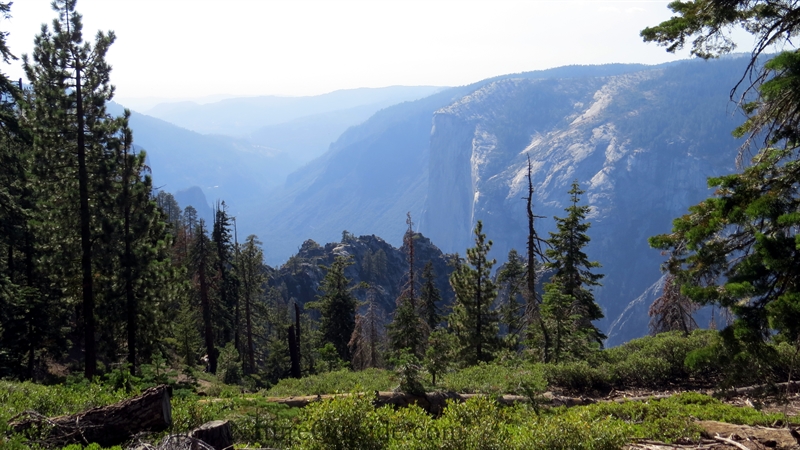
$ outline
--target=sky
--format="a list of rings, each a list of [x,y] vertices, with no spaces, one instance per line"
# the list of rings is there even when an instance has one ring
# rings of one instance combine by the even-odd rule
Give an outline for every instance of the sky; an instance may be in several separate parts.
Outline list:
[[[285,95],[314,95],[341,89],[403,85],[458,86],[493,76],[574,64],[633,63],[655,64],[688,57],[687,51],[673,55],[656,45],[643,43],[638,31],[670,18],[667,1],[473,0],[372,0],[366,1],[310,0],[78,0],[77,9],[83,16],[85,39],[93,39],[98,30],[113,30],[118,38],[106,57],[113,67],[112,82],[116,87],[117,99],[153,103],[165,99],[214,99],[226,96]],[[32,53],[33,41],[43,22],[50,23],[57,15],[50,9],[50,0],[15,0],[11,19],[0,21],[0,29],[9,32],[8,44],[14,54]],[[24,75],[18,62],[1,69],[14,80]]]

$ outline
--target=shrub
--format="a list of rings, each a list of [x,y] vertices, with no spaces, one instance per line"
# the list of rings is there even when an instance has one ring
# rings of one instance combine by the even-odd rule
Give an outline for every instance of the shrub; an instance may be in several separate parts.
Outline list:
[[[714,349],[720,340],[717,332],[709,330],[695,330],[688,336],[676,331],[635,339],[618,347],[605,350],[599,358],[599,364],[604,365],[617,386],[661,387],[676,382],[686,382],[691,377],[703,376],[710,377],[714,375],[713,366],[707,363],[693,365],[687,364],[687,357]]]
[[[576,392],[607,392],[616,381],[608,371],[608,367],[604,364],[596,365],[592,365],[586,361],[576,361],[565,363],[544,365],[544,369],[547,379],[549,385],[564,388]]]
[[[547,386],[543,370],[541,365],[527,364],[516,366],[493,363],[482,363],[476,366],[469,367],[456,372],[446,374],[443,378],[441,385],[447,390],[463,393],[510,394],[528,395],[532,393],[543,393]]]
[[[369,398],[362,396],[353,395],[345,397],[338,397],[311,404],[304,409],[300,416],[300,426],[296,438],[296,448],[301,449],[339,450],[352,449],[383,449],[388,439],[387,426],[381,419],[384,414],[377,413]]]

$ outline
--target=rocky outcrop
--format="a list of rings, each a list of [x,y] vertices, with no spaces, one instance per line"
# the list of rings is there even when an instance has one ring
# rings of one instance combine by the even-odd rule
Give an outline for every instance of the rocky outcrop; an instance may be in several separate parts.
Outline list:
[[[406,247],[395,248],[380,238],[373,235],[356,237],[346,232],[341,242],[328,244],[322,246],[311,240],[304,242],[297,254],[293,256],[283,265],[271,274],[269,284],[281,291],[286,299],[297,301],[301,305],[317,299],[319,285],[326,273],[324,267],[330,266],[338,255],[351,258],[353,264],[346,269],[345,275],[352,280],[353,287],[363,282],[367,287],[363,289],[356,289],[352,292],[360,301],[366,301],[369,290],[383,311],[388,314],[394,311],[396,300],[407,281],[408,268]],[[437,287],[442,295],[442,306],[452,303],[452,296],[448,279],[452,270],[448,263],[450,256],[442,253],[429,239],[417,233],[414,240],[415,256],[414,264],[417,289],[421,284],[421,275],[423,267],[429,260],[433,264]]]

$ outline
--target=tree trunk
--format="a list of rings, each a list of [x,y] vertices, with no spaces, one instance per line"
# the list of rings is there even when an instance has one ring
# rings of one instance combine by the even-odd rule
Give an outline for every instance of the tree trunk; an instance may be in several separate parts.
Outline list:
[[[206,278],[206,270],[208,250],[205,246],[205,233],[202,227],[202,220],[200,223],[200,235],[197,239],[201,239],[200,245],[203,247],[200,249],[201,255],[198,270],[198,277],[204,326],[204,338],[208,359],[208,369],[210,373],[216,374],[217,366],[217,355],[213,339],[213,333],[211,303],[209,296],[209,290],[208,281]]]
[[[172,423],[170,398],[172,389],[164,384],[144,391],[140,396],[107,406],[94,408],[74,415],[46,418],[37,415],[18,421],[10,422],[9,427],[15,432],[34,432],[40,436],[32,441],[48,446],[66,446],[72,444],[83,444],[96,443],[103,447],[109,447],[121,444],[140,432],[158,432],[167,429]]]
[[[92,379],[96,371],[95,323],[94,312],[91,245],[90,213],[88,187],[88,172],[86,162],[86,154],[84,114],[82,99],[81,72],[80,64],[76,64],[76,83],[75,87],[76,99],[77,133],[78,176],[79,186],[80,220],[81,247],[82,251],[81,263],[82,269],[82,295],[84,327],[85,369],[84,375],[88,379]]]
[[[130,373],[135,375],[137,358],[136,351],[137,329],[137,305],[133,290],[133,283],[132,266],[133,262],[130,223],[131,205],[129,180],[130,176],[130,170],[128,154],[129,142],[126,141],[123,157],[124,165],[123,184],[124,218],[124,230],[125,248],[124,259],[125,285],[127,312],[127,331],[128,361],[130,365]]]
[[[248,290],[246,298],[245,311],[246,316],[247,350],[247,354],[249,369],[247,373],[250,374],[255,373],[256,369],[255,367],[254,348],[252,324],[252,319],[251,302],[250,293]]]
[[[200,440],[217,450],[232,449],[234,444],[231,429],[230,422],[221,420],[216,420],[202,425],[191,432],[189,436]]]
[[[295,337],[298,364],[301,364],[302,359],[301,356],[301,339],[300,316],[300,308],[296,301],[294,304],[295,316],[295,327],[296,339]],[[302,372],[300,368],[298,373]]]
[[[548,331],[541,314],[540,308],[536,298],[536,285],[535,258],[537,247],[537,236],[534,225],[535,217],[532,208],[532,199],[534,191],[532,180],[532,168],[529,155],[528,158],[528,170],[527,174],[528,184],[528,196],[526,199],[526,206],[528,222],[527,257],[528,270],[526,275],[528,292],[527,307],[529,316],[527,320],[534,320],[539,323],[543,339],[543,358],[545,363],[550,361],[549,349],[551,345]]]
[[[299,347],[296,341],[296,336],[293,324],[288,327],[288,343],[290,356],[291,366],[291,376],[298,379],[301,378],[300,362],[299,353]]]

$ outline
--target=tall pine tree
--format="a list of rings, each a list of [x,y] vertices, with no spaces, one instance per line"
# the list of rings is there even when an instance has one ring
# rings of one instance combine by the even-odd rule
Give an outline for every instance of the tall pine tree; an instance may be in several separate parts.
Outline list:
[[[409,212],[406,221],[408,227],[403,239],[404,243],[403,247],[406,253],[407,272],[405,286],[396,301],[396,308],[393,321],[389,326],[389,337],[392,350],[398,352],[406,350],[421,360],[424,355],[423,342],[423,330],[424,326],[418,313],[415,280],[414,262],[415,257],[413,223]]]
[[[482,231],[482,222],[478,221],[474,230],[476,246],[467,250],[466,264],[459,264],[451,275],[450,283],[455,293],[455,304],[448,320],[458,340],[460,361],[466,365],[473,365],[493,359],[493,353],[498,347],[498,314],[491,308],[497,294],[496,284],[491,280],[491,270],[496,261],[487,259],[492,243]]]
[[[93,241],[100,232],[100,212],[93,206],[107,202],[100,198],[109,194],[103,190],[108,180],[94,176],[108,168],[109,143],[118,130],[116,121],[110,120],[105,109],[106,102],[112,99],[114,90],[109,81],[110,68],[105,59],[106,53],[115,39],[114,32],[98,32],[94,45],[82,40],[82,16],[75,11],[75,0],[54,0],[53,7],[59,16],[52,24],[52,31],[45,25],[36,39],[32,60],[23,55],[24,69],[33,89],[33,97],[27,116],[31,122],[37,160],[42,163],[47,162],[47,168],[37,167],[49,189],[49,197],[41,198],[43,208],[53,208],[49,220],[51,243],[62,245],[65,253],[57,261],[71,267],[72,254],[81,254],[79,269],[67,268],[64,275],[73,276],[77,273],[80,281],[72,285],[71,293],[80,297],[79,315],[82,323],[84,355],[84,373],[87,378],[95,376],[97,363],[95,307]],[[65,230],[66,236],[56,236],[58,230]]]
[[[591,241],[587,233],[591,223],[585,221],[590,209],[587,205],[579,206],[580,195],[584,193],[580,188],[577,179],[572,184],[569,192],[571,204],[565,210],[568,215],[564,218],[555,217],[558,232],[551,232],[548,242],[551,247],[545,251],[549,261],[545,266],[554,270],[550,283],[558,286],[558,292],[571,299],[571,315],[574,319],[574,331],[587,335],[589,340],[601,345],[605,337],[592,322],[604,317],[599,305],[595,302],[591,287],[600,285],[599,281],[604,275],[592,273],[592,269],[600,267],[600,263],[589,260],[583,249]],[[562,297],[558,297],[559,306],[563,301]],[[553,298],[557,298],[551,287]]]

